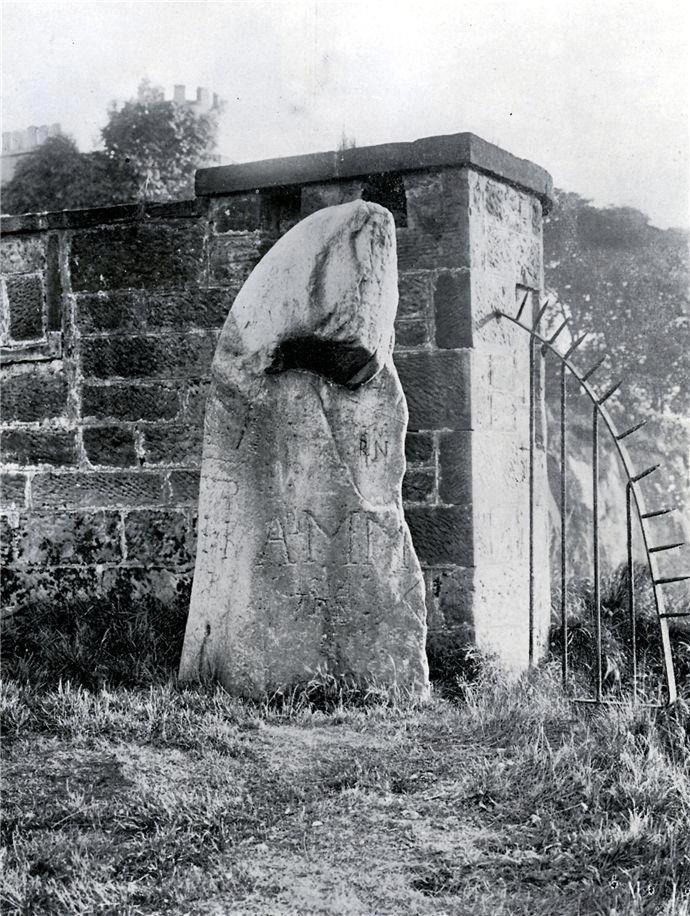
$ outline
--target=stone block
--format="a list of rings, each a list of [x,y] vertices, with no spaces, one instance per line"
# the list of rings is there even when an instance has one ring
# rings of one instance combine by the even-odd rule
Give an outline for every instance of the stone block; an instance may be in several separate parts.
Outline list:
[[[473,616],[476,646],[483,652],[494,657],[503,670],[518,673],[527,667],[529,652],[529,608],[528,593],[529,583],[527,566],[523,563],[512,564],[507,563],[480,565],[474,570],[474,601]],[[537,651],[536,658],[540,657],[543,652]]]
[[[503,502],[486,508],[481,499],[482,493],[477,493],[475,519],[475,563],[495,564],[512,563],[517,566],[526,561],[528,554],[528,501],[526,492],[519,494],[507,492],[503,496]]]
[[[153,222],[142,224],[137,222],[102,226],[89,230],[76,232],[72,239],[70,254],[70,267],[73,291],[80,292],[134,288],[154,289],[169,287],[175,288],[201,283],[204,264],[204,236],[205,226],[202,220],[169,222]]]
[[[468,430],[454,431],[439,434],[439,496],[442,502],[459,505],[469,505],[472,500],[473,489],[472,468],[472,438],[474,433]]]
[[[261,198],[259,190],[251,192],[234,194],[210,201],[209,220],[213,231],[217,234],[231,232],[260,230],[261,224]]]
[[[67,413],[68,382],[64,376],[37,370],[32,372],[6,376],[3,380],[2,389],[2,399],[0,405],[1,414],[3,422],[16,421],[28,422],[61,417]]]
[[[149,331],[160,328],[221,328],[240,286],[236,283],[234,288],[215,289],[199,288],[160,292],[128,290],[105,293],[78,294],[77,299],[78,320],[82,333],[110,331]]]
[[[52,566],[70,564],[84,565],[106,563],[117,563],[122,561],[119,512],[44,512],[22,513],[10,532],[11,561],[18,564],[41,566]]]
[[[245,232],[211,238],[209,244],[209,270],[208,283],[212,286],[216,285],[225,286],[230,284],[235,287],[240,286],[245,282],[254,267],[260,259],[262,238],[261,233],[257,232]]]
[[[54,465],[73,465],[77,462],[76,447],[76,432],[58,429],[13,429],[0,432],[0,451],[4,462],[23,465],[37,465],[46,463]]]
[[[150,608],[153,614],[158,607],[164,610],[168,635],[172,637],[183,629],[189,603],[192,578],[190,571],[159,567],[147,566],[143,567],[134,565],[104,570],[99,591],[115,605],[133,608]],[[174,632],[167,628],[174,628]]]
[[[186,513],[172,510],[135,510],[127,513],[125,517],[125,538],[128,562],[142,563],[148,565],[175,567],[190,565],[194,559],[194,541]]]
[[[170,484],[170,498],[169,500],[172,505],[188,505],[197,506],[199,498],[200,472],[199,470],[192,471],[180,470],[171,472],[169,480]]]
[[[94,293],[81,293],[75,296],[77,321],[81,334],[87,333],[120,330],[142,330],[146,328],[144,302],[139,290],[120,290],[118,291],[101,291]]]
[[[395,344],[398,349],[411,349],[422,348],[428,343],[429,339],[428,322],[424,319],[399,319],[395,325]]]
[[[435,486],[435,471],[427,470],[408,469],[403,479],[402,490],[402,497],[404,501],[413,503],[429,501],[434,496]]]
[[[408,432],[405,443],[405,454],[408,464],[423,465],[433,464],[434,460],[435,448],[433,434],[429,433],[420,433]]]
[[[231,692],[258,697],[279,687],[302,683],[315,671],[404,687],[422,696],[428,691],[423,580],[400,505],[406,412],[400,384],[392,364],[391,346],[397,298],[393,220],[388,212],[375,204],[356,201],[312,213],[276,243],[241,290],[219,340],[206,416],[199,507],[199,537],[193,591],[180,668],[181,680],[216,678]]]
[[[28,566],[16,564],[3,571],[0,581],[0,599],[3,608],[18,612],[25,610],[30,613],[34,608],[56,603],[76,607],[84,603],[90,603],[100,596],[100,567],[92,565],[80,566]]]
[[[44,333],[44,293],[42,277],[36,274],[8,276],[5,282],[9,307],[9,332],[11,340],[18,341],[41,338]]]
[[[154,464],[170,465],[177,464],[197,466],[201,463],[202,441],[202,429],[200,425],[180,424],[154,427],[147,427],[144,432],[144,461],[147,465]]]
[[[209,381],[203,380],[193,380],[188,386],[184,411],[185,420],[194,425],[203,427],[206,406],[210,385]]]
[[[0,242],[0,273],[7,275],[41,272],[45,269],[46,257],[46,234],[42,233],[35,235],[4,235]]]
[[[406,516],[410,529],[415,550],[421,563],[431,565],[459,565],[468,566],[472,564],[473,546],[473,536],[471,514],[469,509],[462,507],[431,507],[412,506],[406,510]]]
[[[400,271],[398,277],[399,302],[398,307],[397,320],[420,317],[427,317],[430,313],[430,309],[433,272],[428,270],[420,270],[416,271]]]
[[[434,629],[447,628],[454,628],[466,626],[473,630],[474,569],[460,566],[446,568],[431,568],[426,571],[428,585],[427,592],[427,607],[431,618],[434,622]]]
[[[145,298],[145,315],[147,329],[160,328],[222,328],[241,285],[238,279],[229,279],[223,289],[202,288],[177,291]]]
[[[470,360],[469,351],[428,351],[396,353],[395,362],[407,400],[409,411],[409,430],[424,430],[448,428],[453,429],[470,428]]]
[[[180,409],[179,395],[175,388],[157,384],[149,385],[93,385],[85,384],[82,389],[82,413],[85,418],[104,419],[108,418],[133,421],[140,420],[162,420],[176,417]]]
[[[529,486],[529,455],[528,442],[523,443],[511,433],[476,429],[472,434],[472,443],[473,484],[476,502],[487,509],[498,507],[507,502],[512,502],[526,494]]]
[[[216,336],[212,331],[201,334],[191,334],[176,336],[139,336],[86,339],[82,340],[82,366],[85,377],[106,379],[114,377],[127,378],[147,378],[151,377],[174,378],[208,375],[216,343]]]
[[[433,296],[434,306],[436,344],[439,348],[448,349],[472,347],[472,308],[470,274],[469,270],[450,271],[445,269],[439,273],[435,280]]]
[[[160,475],[152,472],[133,471],[131,472],[84,472],[53,474],[37,474],[32,481],[32,500],[35,508],[59,506],[68,508],[91,507],[155,506],[162,504],[164,493]]]
[[[23,508],[25,504],[26,476],[23,474],[19,474],[2,472],[0,475],[0,504],[5,508]]]
[[[422,172],[408,172],[403,175],[406,190],[408,226],[412,229],[419,230],[427,236],[438,237],[450,231],[459,233],[467,241],[467,227],[469,220],[469,194],[467,169],[426,170]]]
[[[46,312],[46,323],[49,331],[61,331],[63,326],[62,301],[63,287],[60,266],[60,238],[55,234],[51,233],[48,237],[47,252],[47,261],[45,275]]]
[[[302,187],[301,200],[301,216],[305,217],[318,210],[327,207],[337,205],[362,198],[363,181],[358,179],[346,181],[339,181],[307,184]]]
[[[470,267],[470,250],[466,227],[462,226],[458,229],[446,230],[437,235],[413,228],[402,228],[397,231],[397,249],[399,266],[401,271],[468,268]]]
[[[83,429],[83,441],[88,460],[93,465],[97,465],[122,467],[135,465],[139,462],[135,450],[133,429],[110,425],[109,426],[87,427]]]

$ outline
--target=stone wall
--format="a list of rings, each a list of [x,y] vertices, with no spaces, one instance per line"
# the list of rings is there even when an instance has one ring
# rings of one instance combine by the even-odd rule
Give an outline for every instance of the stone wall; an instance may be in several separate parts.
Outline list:
[[[527,460],[529,440],[528,340],[523,332],[493,317],[497,309],[515,310],[515,301],[531,290],[534,309],[542,283],[541,222],[551,183],[545,172],[468,134],[403,144],[203,170],[197,176],[197,200],[178,204],[123,207],[3,218],[3,397],[2,402],[4,607],[14,608],[53,596],[148,595],[186,607],[193,568],[204,396],[218,332],[239,288],[265,250],[300,218],[321,207],[361,197],[386,205],[396,218],[400,289],[395,360],[409,405],[408,466],[403,495],[413,541],[425,571],[431,632],[438,639],[473,639],[517,668],[527,660]],[[361,442],[372,463],[385,443]],[[537,466],[538,493],[547,492],[542,459]],[[535,583],[541,609],[548,609],[543,582]],[[545,551],[539,512],[537,552]]]

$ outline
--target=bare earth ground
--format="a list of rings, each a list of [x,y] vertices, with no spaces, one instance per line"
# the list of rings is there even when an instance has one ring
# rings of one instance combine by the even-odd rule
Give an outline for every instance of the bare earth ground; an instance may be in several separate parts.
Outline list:
[[[76,688],[38,689],[7,682],[3,689],[4,755],[4,880],[1,911],[5,914],[338,914],[344,916],[383,914],[679,914],[690,914],[690,758],[686,709],[671,714],[619,708],[595,713],[567,704],[546,672],[536,680],[511,686],[494,682],[474,687],[459,704],[437,699],[422,708],[406,710],[402,702],[316,712],[294,697],[281,707],[243,704],[216,690],[182,691],[171,685],[90,693]]]

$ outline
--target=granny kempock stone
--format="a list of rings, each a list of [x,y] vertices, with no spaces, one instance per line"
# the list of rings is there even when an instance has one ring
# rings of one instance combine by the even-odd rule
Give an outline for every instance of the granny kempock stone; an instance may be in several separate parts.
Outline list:
[[[180,669],[182,680],[216,679],[235,695],[255,696],[308,681],[317,671],[407,689],[418,695],[428,691],[424,583],[405,520],[401,500],[407,408],[392,358],[394,321],[397,305],[397,270],[394,223],[390,213],[378,205],[360,200],[314,212],[281,238],[257,266],[238,295],[221,334],[212,368],[213,381],[206,408],[195,577]]]

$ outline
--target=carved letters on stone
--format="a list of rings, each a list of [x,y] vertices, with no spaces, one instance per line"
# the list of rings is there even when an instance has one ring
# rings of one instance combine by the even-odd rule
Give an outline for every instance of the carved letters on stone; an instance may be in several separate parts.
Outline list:
[[[428,690],[424,582],[403,515],[401,499],[407,408],[392,359],[393,323],[398,302],[394,227],[391,215],[378,205],[358,201],[314,213],[283,237],[261,261],[241,291],[223,329],[212,368],[213,382],[207,405],[200,497],[198,549],[191,605],[180,670],[182,680],[215,677],[232,692],[250,696],[308,680],[317,670],[406,687],[419,694]]]

